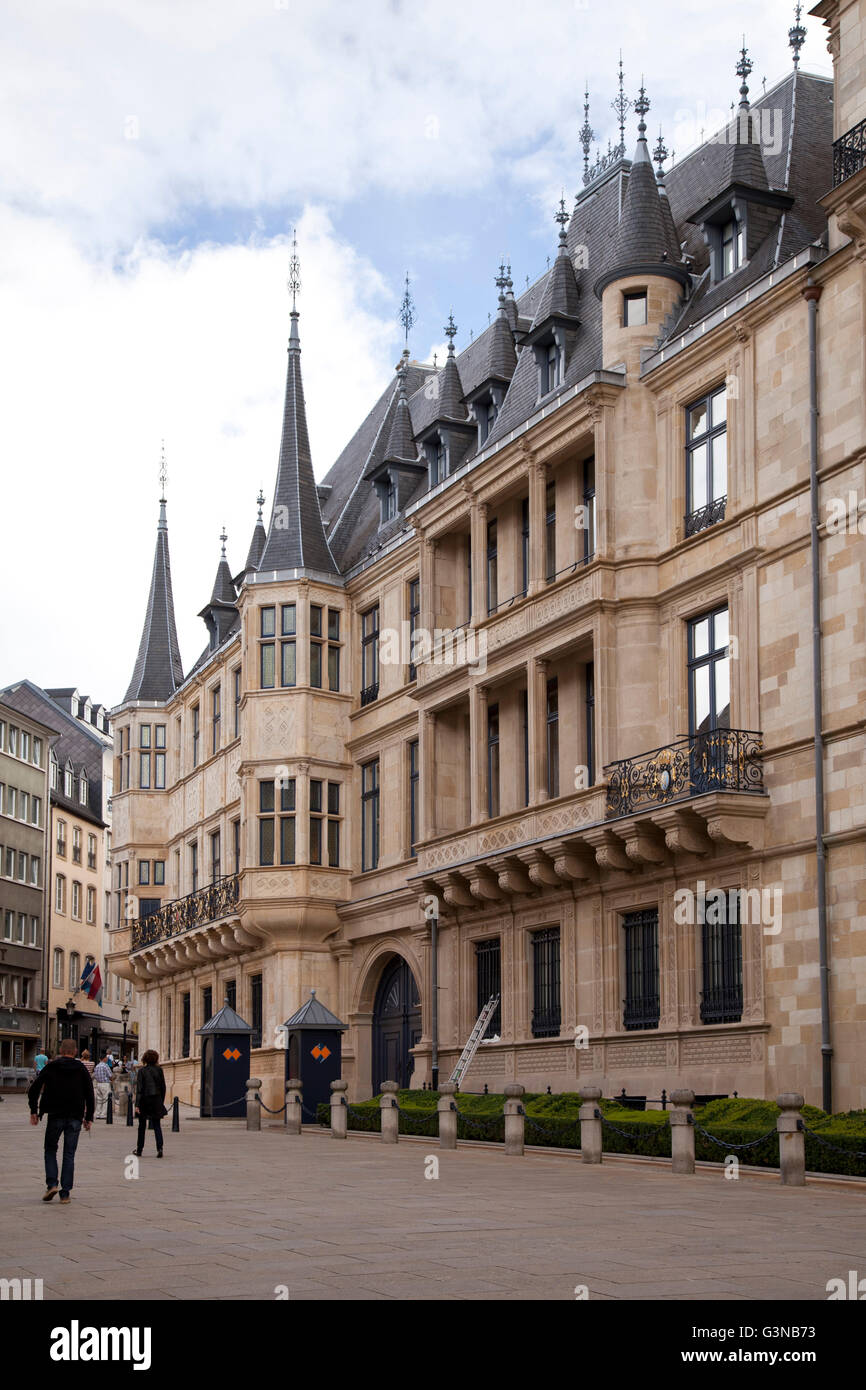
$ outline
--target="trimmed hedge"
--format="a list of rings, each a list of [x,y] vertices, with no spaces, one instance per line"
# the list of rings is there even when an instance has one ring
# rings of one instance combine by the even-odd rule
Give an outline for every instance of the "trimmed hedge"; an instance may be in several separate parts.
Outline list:
[[[774,1129],[779,1108],[772,1101],[744,1098],[715,1100],[696,1110],[696,1159],[721,1163],[731,1153],[746,1165],[779,1167],[778,1137]],[[859,1157],[855,1151],[866,1152],[866,1111],[854,1111],[832,1116],[806,1105],[802,1113],[807,1127],[819,1137],[806,1133],[806,1170],[866,1177],[866,1157]],[[604,1152],[662,1157],[671,1157],[669,1112],[655,1110],[642,1112],[622,1107],[616,1100],[602,1100]],[[523,1100],[526,1116],[525,1140],[529,1146],[580,1149],[579,1097],[576,1093],[525,1093]],[[458,1138],[504,1143],[503,1095],[459,1093],[454,1097],[459,1109]],[[437,1092],[403,1090],[397,1093],[400,1133],[438,1138]],[[348,1124],[351,1130],[381,1133],[381,1115],[378,1096],[349,1106]],[[319,1104],[316,1118],[325,1128],[330,1125],[330,1105]],[[743,1151],[735,1147],[763,1138],[763,1142]],[[716,1145],[699,1132],[704,1128],[722,1143]]]

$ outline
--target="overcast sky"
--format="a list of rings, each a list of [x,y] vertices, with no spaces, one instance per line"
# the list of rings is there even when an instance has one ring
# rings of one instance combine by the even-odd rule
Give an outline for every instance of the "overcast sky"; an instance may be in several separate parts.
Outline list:
[[[612,109],[621,43],[627,96],[635,97],[643,74],[652,105],[647,126],[680,156],[726,117],[739,85],[734,69],[743,33],[753,61],[753,96],[787,73],[793,5],[735,0],[716,8],[702,1],[466,0],[460,4],[414,0],[4,0],[0,58],[0,396],[3,454],[0,535],[5,583],[0,615],[0,685],[26,676],[45,686],[73,686],[110,706],[122,698],[134,664],[147,596],[158,510],[160,441],[165,438],[174,596],[183,661],[188,669],[207,640],[198,612],[209,597],[225,523],[232,569],[243,565],[263,486],[269,511],[278,450],[288,316],[286,281],[290,228],[297,225],[302,271],[301,332],[308,417],[317,476],[322,477],[391,376],[403,343],[397,317],[404,273],[410,273],[418,318],[410,342],[413,355],[429,361],[453,308],[461,348],[496,309],[495,266],[508,254],[517,288],[539,275],[556,246],[555,205],[563,191],[570,209],[582,179],[583,82],[590,86],[590,120],[603,147],[619,137]],[[803,68],[831,75],[822,24],[808,16]]]

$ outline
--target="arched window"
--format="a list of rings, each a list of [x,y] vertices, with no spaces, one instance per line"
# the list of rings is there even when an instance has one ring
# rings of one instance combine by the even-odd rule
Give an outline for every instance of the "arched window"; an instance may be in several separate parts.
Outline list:
[[[71,799],[74,794],[73,788],[74,776],[74,770],[71,761],[66,764],[64,771],[64,792],[67,797]]]
[[[59,785],[59,768],[55,752],[51,748],[50,757],[50,784],[52,790],[57,790]]]
[[[79,798],[82,805],[87,805],[88,801],[88,781],[86,771],[82,770],[79,786]]]

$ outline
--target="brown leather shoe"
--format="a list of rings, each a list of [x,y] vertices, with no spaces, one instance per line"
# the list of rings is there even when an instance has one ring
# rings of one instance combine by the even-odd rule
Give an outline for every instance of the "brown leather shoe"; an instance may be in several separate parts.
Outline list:
[[[42,1200],[49,1203],[59,1191],[59,1187],[56,1183],[54,1186],[48,1187],[43,1195]]]

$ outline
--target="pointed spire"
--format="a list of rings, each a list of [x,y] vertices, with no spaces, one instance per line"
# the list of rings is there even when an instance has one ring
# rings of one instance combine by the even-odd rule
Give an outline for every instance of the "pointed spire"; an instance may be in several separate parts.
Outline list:
[[[793,51],[793,63],[795,70],[799,67],[800,57],[800,50],[804,44],[807,31],[801,22],[802,5],[798,2],[795,7],[795,24],[788,32],[789,44]]]
[[[175,623],[169,554],[165,495],[167,478],[163,443],[160,466],[160,510],[154,559],[149,595],[141,639],[132,678],[124,700],[167,700],[183,682],[183,672]]]
[[[259,568],[262,574],[302,568],[331,574],[338,572],[325,536],[311,457],[301,370],[301,355],[296,298],[300,288],[300,272],[296,240],[293,239],[289,283],[293,304],[291,312],[286,385],[280,454],[269,529]]]
[[[258,514],[245,565],[244,574],[257,571],[267,538],[263,523],[262,509],[266,498],[260,488],[257,498]]]
[[[748,98],[749,92],[747,79],[754,65],[748,56],[744,36],[743,43],[735,70],[741,81],[739,107],[726,132],[725,160],[721,172],[720,187],[726,187],[736,184],[766,190],[769,186],[761,148],[760,133],[755,127]]]
[[[552,318],[563,319],[577,324],[579,317],[579,291],[575,271],[568,250],[566,230],[569,220],[563,196],[554,217],[560,228],[558,253],[549,271],[536,311],[528,341]]]
[[[454,356],[455,351],[454,346],[454,338],[457,332],[457,327],[454,322],[453,312],[451,312],[447,323],[443,331],[449,340],[448,355],[450,357]]]
[[[444,330],[449,340],[448,353],[440,381],[440,394],[438,419],[463,421],[467,419],[463,390],[456,359],[454,344],[457,328],[451,312]]]
[[[226,556],[225,542],[227,538],[224,526],[220,536],[221,554],[209,602],[199,614],[204,620],[209,631],[211,651],[220,645],[234,624],[237,618],[236,593]]]
[[[407,348],[404,352],[397,367],[398,395],[383,461],[387,462],[416,464],[418,456],[418,450],[413,433],[407,395],[406,383],[409,355]]]

